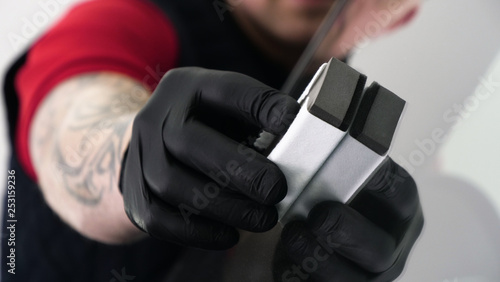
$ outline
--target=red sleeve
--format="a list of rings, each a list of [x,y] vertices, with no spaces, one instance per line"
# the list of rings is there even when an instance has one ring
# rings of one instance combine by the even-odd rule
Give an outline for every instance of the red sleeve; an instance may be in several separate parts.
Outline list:
[[[33,45],[28,55],[26,63],[16,77],[15,84],[19,94],[20,108],[16,139],[16,152],[21,163],[29,176],[36,180],[36,175],[30,159],[28,142],[30,124],[37,107],[50,90],[58,84],[72,76],[86,72],[109,71],[125,74],[143,83],[151,89],[155,87],[162,73],[174,67],[178,56],[178,44],[175,31],[162,12],[148,2],[139,0],[96,0],[78,4],[60,21]]]

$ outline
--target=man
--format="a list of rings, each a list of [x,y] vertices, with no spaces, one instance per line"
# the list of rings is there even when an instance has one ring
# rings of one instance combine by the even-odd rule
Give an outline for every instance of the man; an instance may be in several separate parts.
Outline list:
[[[224,263],[215,259],[231,259],[225,252],[203,252],[211,265],[201,265],[200,258],[191,256],[192,247],[213,250],[226,250],[238,242],[238,229],[254,232],[268,231],[277,223],[276,204],[286,195],[286,180],[277,166],[253,150],[245,141],[261,129],[282,135],[298,110],[298,105],[293,99],[271,88],[279,88],[329,8],[334,1],[268,0],[228,2],[195,0],[177,1],[107,0],[86,2],[77,6],[34,44],[9,72],[5,88],[12,139],[16,151],[10,165],[16,176],[16,274],[2,273],[4,281],[157,281],[211,281],[219,281]],[[381,281],[392,280],[400,274],[409,251],[421,229],[422,219],[415,183],[394,162],[389,162],[350,206],[337,203],[324,203],[316,207],[307,221],[293,222],[286,227],[276,255],[275,278],[286,281]],[[419,0],[358,0],[351,3],[328,37],[329,47],[321,50],[320,61],[333,56],[344,59],[363,35],[375,36],[404,24],[414,16]],[[317,271],[300,270],[301,262],[314,253],[323,238],[336,251],[319,263]],[[5,235],[3,249],[9,248]],[[177,68],[196,65],[201,68]]]

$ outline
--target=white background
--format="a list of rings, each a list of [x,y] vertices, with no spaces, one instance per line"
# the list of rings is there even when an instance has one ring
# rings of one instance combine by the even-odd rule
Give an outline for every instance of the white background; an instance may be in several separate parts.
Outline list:
[[[392,90],[408,102],[404,123],[400,128],[392,156],[397,160],[413,160],[414,174],[419,186],[426,219],[424,232],[413,252],[401,281],[500,281],[500,219],[500,182],[497,177],[500,166],[499,132],[497,128],[500,121],[500,92],[499,88],[487,99],[474,106],[470,116],[453,129],[444,145],[436,143],[436,149],[427,152],[417,145],[432,136],[433,130],[440,129],[448,131],[452,125],[443,118],[443,114],[457,104],[463,104],[466,98],[474,93],[481,78],[486,78],[492,72],[500,72],[500,59],[494,67],[496,54],[500,49],[499,18],[500,4],[497,0],[436,0],[426,1],[416,21],[403,30],[368,45],[355,54],[351,64],[369,77]],[[38,21],[43,21],[41,13],[47,15],[50,21],[57,20],[69,0],[55,2],[59,12],[50,16],[40,4],[50,1],[18,0],[0,2],[0,69],[4,72],[6,65],[23,49],[10,43],[9,34],[22,35],[25,19],[33,23],[38,15]],[[4,116],[5,110],[2,102],[0,110],[0,179],[6,179],[6,158],[8,150]],[[43,24],[35,29],[40,33],[48,24]],[[415,156],[425,155],[423,164]]]

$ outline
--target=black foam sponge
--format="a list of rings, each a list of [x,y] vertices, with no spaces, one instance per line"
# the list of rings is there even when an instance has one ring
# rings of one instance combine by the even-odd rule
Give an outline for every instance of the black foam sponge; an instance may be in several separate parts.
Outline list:
[[[312,88],[309,95],[308,109],[310,113],[333,126],[338,128],[343,131],[347,130],[352,122],[361,97],[364,86],[366,82],[366,77],[344,63],[334,58],[332,58],[329,62],[327,67]]]
[[[368,88],[367,88],[361,102],[357,113],[350,130],[350,135],[375,152],[380,155],[384,155],[388,150],[392,141],[396,128],[402,114],[406,102],[395,94],[375,82]]]

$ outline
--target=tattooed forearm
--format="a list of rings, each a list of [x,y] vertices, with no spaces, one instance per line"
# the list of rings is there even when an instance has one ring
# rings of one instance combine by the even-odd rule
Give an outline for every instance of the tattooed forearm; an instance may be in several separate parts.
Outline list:
[[[57,140],[54,144],[54,157],[60,173],[60,179],[69,193],[83,204],[91,205],[95,205],[99,203],[106,189],[115,189],[117,165],[120,161],[120,149],[123,145],[122,140],[128,125],[130,121],[118,121],[112,125],[111,132],[107,133],[108,128],[102,124],[107,124],[107,120],[103,122],[91,127],[87,136],[82,137],[75,149],[67,146],[64,151],[62,143]],[[77,131],[86,129],[69,129]]]
[[[138,111],[143,105],[147,98],[145,91],[140,85],[109,75],[82,77],[78,82],[79,91],[84,93],[76,99],[67,115],[64,130],[65,139],[59,138],[55,140],[53,150],[53,157],[60,173],[60,179],[69,193],[82,204],[95,205],[100,202],[104,193],[112,189],[116,189],[117,181],[117,171],[120,161],[120,151],[123,146],[123,137],[131,121],[130,116]],[[65,95],[73,95],[71,92]]]
[[[136,113],[143,107],[149,96],[149,92],[140,85],[129,78],[116,74],[102,73],[77,77],[69,80],[56,88],[45,100],[39,108],[31,128],[30,141],[30,149],[34,165],[38,175],[41,188],[49,205],[71,224],[71,216],[78,224],[86,220],[85,215],[100,216],[99,210],[125,213],[119,207],[118,179],[122,154],[129,141],[130,128]],[[76,209],[74,203],[81,206]]]

